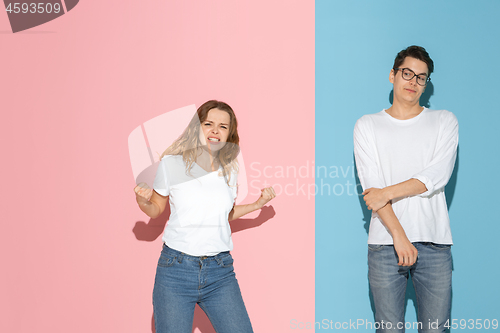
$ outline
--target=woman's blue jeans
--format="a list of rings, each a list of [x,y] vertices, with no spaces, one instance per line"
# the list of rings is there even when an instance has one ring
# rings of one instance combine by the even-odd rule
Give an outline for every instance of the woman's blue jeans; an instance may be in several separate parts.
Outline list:
[[[153,295],[154,316],[156,333],[192,333],[194,311],[196,303],[205,312],[217,333],[249,333],[253,332],[249,317],[247,313],[235,275],[233,267],[233,260],[230,252],[222,252],[215,256],[197,257],[188,255],[170,248],[164,245],[158,263],[155,280]]]
[[[375,323],[377,328],[376,333],[389,332],[405,332],[404,312],[405,296],[408,274],[411,274],[417,302],[418,332],[447,332],[445,325],[450,318],[451,302],[451,290],[452,262],[450,245],[442,245],[430,243],[413,243],[418,252],[418,258],[415,264],[409,267],[397,265],[398,258],[393,245],[368,245],[369,280],[375,308]],[[415,329],[414,324],[405,327]]]

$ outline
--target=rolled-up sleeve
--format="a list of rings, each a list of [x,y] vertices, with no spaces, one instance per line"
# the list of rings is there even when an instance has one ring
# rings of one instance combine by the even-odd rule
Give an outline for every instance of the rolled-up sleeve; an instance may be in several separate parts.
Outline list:
[[[436,147],[435,152],[430,162],[426,168],[412,177],[422,182],[428,190],[419,196],[425,197],[431,195],[435,192],[443,188],[448,182],[453,171],[457,155],[458,139],[459,136],[458,131],[459,128],[457,118],[450,111],[442,115],[444,117],[441,122],[440,135]]]
[[[383,188],[386,186],[384,181],[382,179],[379,163],[377,163],[377,157],[376,148],[374,144],[373,130],[369,123],[371,121],[364,116],[356,122],[354,130],[354,152],[357,171],[360,182],[364,190],[371,188]]]

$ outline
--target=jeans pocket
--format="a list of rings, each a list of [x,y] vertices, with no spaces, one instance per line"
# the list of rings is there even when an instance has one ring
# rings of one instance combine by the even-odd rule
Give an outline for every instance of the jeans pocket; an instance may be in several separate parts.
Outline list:
[[[219,264],[223,267],[229,267],[233,266],[233,259],[231,255],[228,255],[222,258],[219,258]]]
[[[438,250],[442,251],[447,250],[451,248],[451,245],[449,244],[443,244],[429,243],[430,247],[436,250]]]
[[[173,257],[169,255],[162,253],[158,261],[158,266],[163,267],[169,267],[173,265],[176,259],[176,257]]]
[[[385,245],[377,244],[368,244],[368,247],[369,251],[374,251],[374,252],[382,250],[382,249],[384,246]]]

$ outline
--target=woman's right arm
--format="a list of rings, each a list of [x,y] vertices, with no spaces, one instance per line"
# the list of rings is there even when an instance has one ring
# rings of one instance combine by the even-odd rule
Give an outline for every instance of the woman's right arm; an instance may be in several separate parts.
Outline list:
[[[168,196],[162,196],[157,193],[153,190],[145,183],[139,183],[134,189],[136,196],[136,200],[141,210],[147,215],[151,218],[156,218],[162,214],[166,207],[168,200]]]

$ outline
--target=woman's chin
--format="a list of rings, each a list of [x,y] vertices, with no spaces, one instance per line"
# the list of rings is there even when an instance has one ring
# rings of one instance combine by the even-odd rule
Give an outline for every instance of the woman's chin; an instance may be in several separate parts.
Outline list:
[[[225,146],[226,142],[210,143],[209,141],[208,145],[208,149],[213,152],[216,152],[220,150]]]

